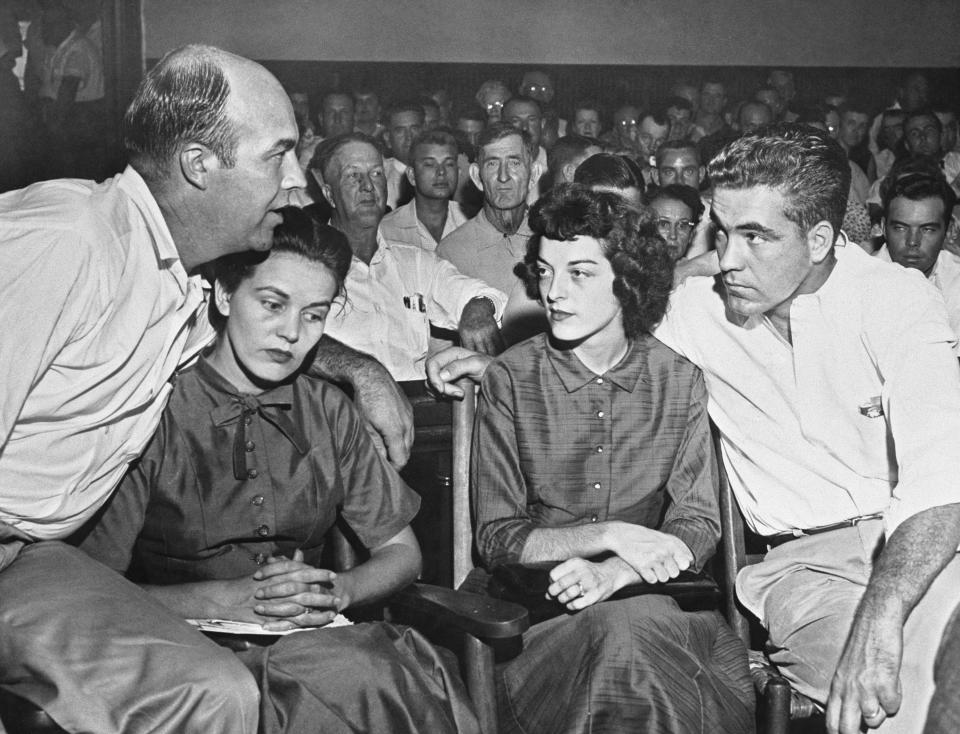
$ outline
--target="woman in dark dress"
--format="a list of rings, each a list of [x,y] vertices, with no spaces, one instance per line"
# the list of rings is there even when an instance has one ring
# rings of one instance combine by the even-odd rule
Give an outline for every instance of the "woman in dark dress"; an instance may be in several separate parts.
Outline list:
[[[473,442],[472,483],[477,545],[487,570],[506,563],[553,563],[547,594],[568,612],[534,625],[524,636],[524,651],[515,659],[498,667],[498,706],[501,732],[661,732],[747,732],[753,730],[753,695],[744,647],[716,612],[683,612],[669,596],[652,594],[611,601],[610,596],[629,584],[666,582],[685,569],[699,570],[713,553],[719,534],[717,479],[706,409],[706,394],[701,371],[648,334],[664,313],[672,282],[672,259],[649,214],[639,212],[617,195],[573,185],[556,187],[536,204],[529,220],[534,233],[525,262],[527,283],[546,308],[550,331],[514,346],[491,363],[482,381]]]
[[[415,631],[381,622],[323,629],[341,612],[385,597],[416,579],[421,566],[420,550],[409,526],[420,501],[376,450],[357,411],[337,388],[302,373],[301,366],[321,338],[327,313],[340,291],[352,257],[345,236],[298,209],[287,209],[270,253],[241,253],[215,263],[214,298],[219,337],[196,365],[178,375],[158,431],[80,546],[92,556],[135,579],[161,603],[187,619],[220,619],[254,623],[265,635],[237,652],[261,685],[261,732],[474,732],[479,730],[461,682],[436,650]],[[369,559],[346,572],[334,573],[320,565],[324,539],[339,516],[369,551]]]

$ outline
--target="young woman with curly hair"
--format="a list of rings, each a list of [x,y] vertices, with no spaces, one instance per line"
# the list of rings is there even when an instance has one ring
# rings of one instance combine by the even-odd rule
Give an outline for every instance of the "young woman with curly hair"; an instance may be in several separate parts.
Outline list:
[[[473,444],[472,483],[477,545],[487,573],[504,563],[552,564],[546,595],[556,601],[557,616],[534,624],[525,635],[521,656],[498,667],[499,708],[502,732],[747,732],[753,728],[752,691],[743,646],[715,612],[683,612],[671,597],[655,593],[611,600],[627,584],[665,582],[687,569],[699,570],[713,553],[720,533],[715,466],[706,409],[706,394],[700,370],[649,335],[666,310],[674,263],[648,212],[637,210],[619,196],[574,184],[555,188],[536,204],[529,219],[534,236],[520,273],[546,309],[550,331],[514,346],[491,363],[483,377]]]

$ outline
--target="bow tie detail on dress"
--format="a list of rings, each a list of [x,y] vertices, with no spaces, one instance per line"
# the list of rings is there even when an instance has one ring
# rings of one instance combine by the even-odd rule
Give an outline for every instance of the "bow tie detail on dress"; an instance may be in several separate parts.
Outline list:
[[[233,395],[230,402],[215,409],[212,413],[214,423],[218,426],[225,426],[236,422],[233,447],[233,470],[236,480],[248,479],[246,427],[254,414],[258,414],[283,434],[296,448],[302,455],[309,451],[306,438],[290,418],[288,414],[293,405],[289,398],[278,396],[272,399],[259,400],[257,396],[245,395]]]

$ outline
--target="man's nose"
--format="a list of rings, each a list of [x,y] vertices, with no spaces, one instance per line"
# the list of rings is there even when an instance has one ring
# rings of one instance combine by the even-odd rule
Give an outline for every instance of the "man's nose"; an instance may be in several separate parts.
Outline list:
[[[304,173],[300,166],[296,156],[295,149],[292,148],[285,153],[282,161],[283,171],[283,176],[281,186],[284,190],[299,189],[304,189],[307,184]]]

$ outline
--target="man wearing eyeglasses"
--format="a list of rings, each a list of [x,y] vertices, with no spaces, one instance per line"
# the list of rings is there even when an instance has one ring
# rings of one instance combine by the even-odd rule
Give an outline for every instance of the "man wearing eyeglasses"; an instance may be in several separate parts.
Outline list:
[[[504,104],[512,97],[510,90],[501,80],[487,80],[480,86],[474,98],[487,115],[488,124],[500,121]]]

